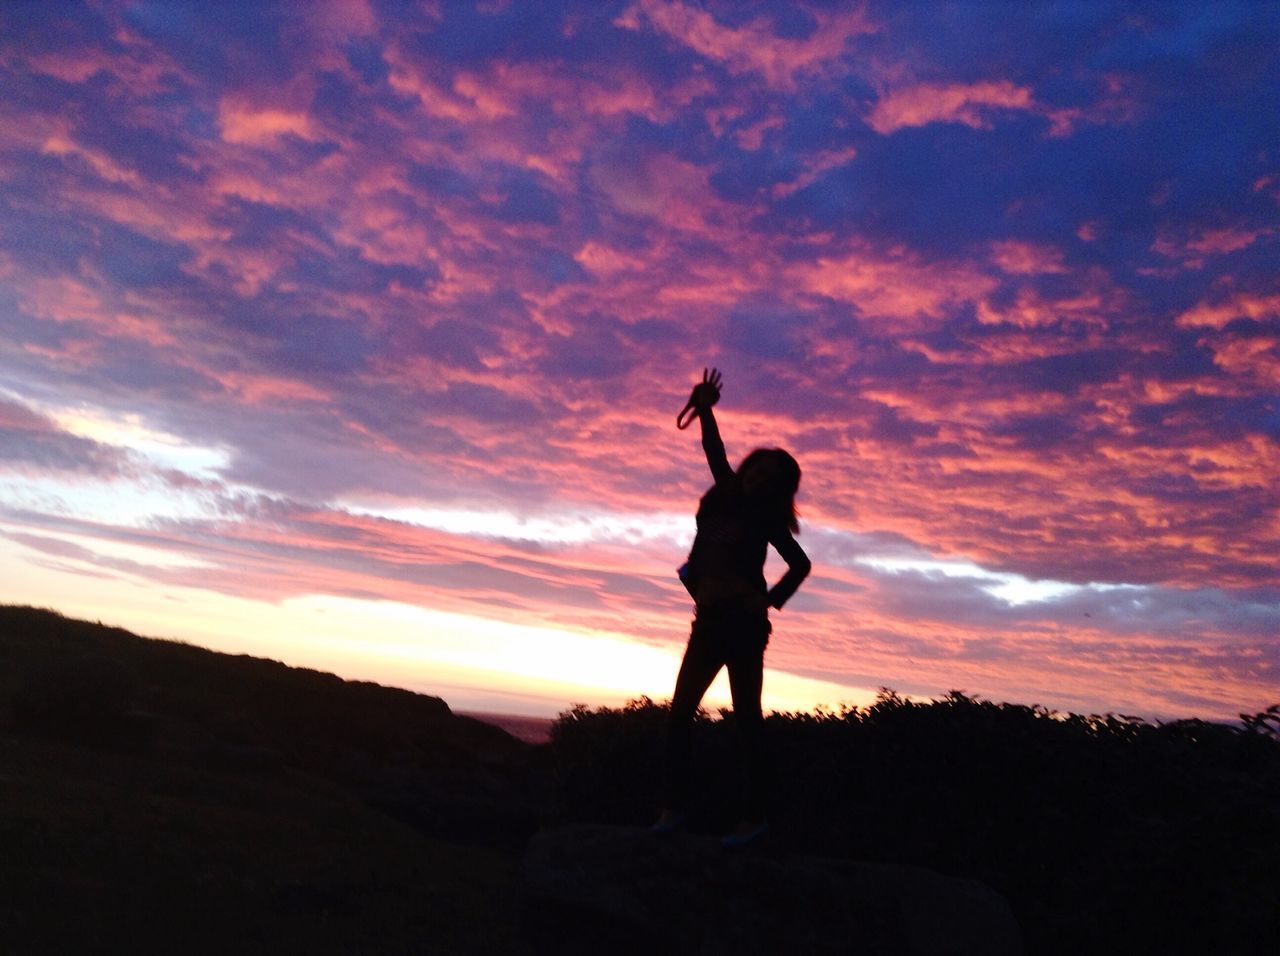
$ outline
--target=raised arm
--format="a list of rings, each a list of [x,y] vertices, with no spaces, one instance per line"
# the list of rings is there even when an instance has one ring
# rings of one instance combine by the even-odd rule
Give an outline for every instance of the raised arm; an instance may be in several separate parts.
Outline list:
[[[769,591],[767,596],[768,604],[775,609],[781,609],[811,571],[811,562],[807,555],[786,526],[781,528],[769,537],[769,541],[788,565],[788,569],[780,580]]]
[[[727,456],[712,409],[709,405],[703,406],[699,405],[698,412],[702,435],[702,445],[712,474],[717,485],[727,482],[733,478],[734,472],[728,461]]]
[[[703,380],[694,386],[686,411],[690,406],[696,410],[701,426],[703,448],[715,482],[719,485],[733,478],[734,473],[729,463],[712,408],[720,398],[721,375],[717,369],[704,369]]]

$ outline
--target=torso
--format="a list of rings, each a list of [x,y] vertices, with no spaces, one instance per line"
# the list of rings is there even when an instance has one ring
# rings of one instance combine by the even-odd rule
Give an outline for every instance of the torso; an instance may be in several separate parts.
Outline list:
[[[738,599],[750,594],[764,594],[766,590],[763,570],[768,542],[768,537],[761,523],[754,520],[741,494],[732,488],[714,487],[702,497],[697,515],[698,530],[690,557],[690,567],[697,604],[703,605]]]

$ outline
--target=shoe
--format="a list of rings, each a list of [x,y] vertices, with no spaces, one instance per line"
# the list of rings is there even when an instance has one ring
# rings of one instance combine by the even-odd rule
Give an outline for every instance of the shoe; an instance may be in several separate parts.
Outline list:
[[[742,824],[732,833],[725,835],[721,840],[722,847],[728,850],[740,850],[762,843],[769,832],[769,825],[766,821],[753,824]]]
[[[668,836],[684,829],[687,823],[687,815],[681,812],[663,811],[658,821],[649,828],[650,834],[656,836]]]

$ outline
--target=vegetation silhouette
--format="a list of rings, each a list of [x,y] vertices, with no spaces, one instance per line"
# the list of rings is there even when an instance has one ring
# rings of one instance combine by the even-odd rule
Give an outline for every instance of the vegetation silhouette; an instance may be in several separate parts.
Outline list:
[[[957,691],[923,704],[884,689],[872,706],[820,713],[771,714],[766,718],[775,746],[775,832],[790,851],[868,861],[913,864],[983,881],[1010,899],[1030,953],[1141,952],[1258,954],[1275,952],[1280,936],[1280,873],[1275,865],[1280,839],[1280,703],[1230,726],[1194,719],[1152,724],[1134,716],[1062,714],[1041,707],[989,702]],[[628,825],[643,824],[658,793],[662,729],[669,707],[641,697],[620,708],[573,707],[553,725],[551,742],[560,820]],[[716,833],[732,822],[737,797],[728,750],[735,735],[731,711],[718,720],[700,710],[693,729],[706,801],[691,828]]]
[[[221,654],[29,608],[0,607],[0,919],[6,948],[16,952],[90,951],[529,952],[519,863],[534,830],[568,822],[644,825],[660,795],[668,706],[642,698],[620,709],[572,707],[553,724],[550,744],[531,747],[486,724],[455,716],[441,700],[246,656]],[[1030,953],[1137,952],[1271,954],[1280,935],[1280,704],[1227,725],[1189,719],[1156,725],[1125,715],[1078,715],[979,700],[958,692],[924,704],[884,691],[873,707],[816,714],[771,714],[765,719],[777,746],[773,853],[909,864],[986,883],[1010,900]],[[692,829],[719,834],[737,811],[734,715],[697,711],[691,729],[704,799]],[[651,840],[668,859],[682,861],[681,845]]]

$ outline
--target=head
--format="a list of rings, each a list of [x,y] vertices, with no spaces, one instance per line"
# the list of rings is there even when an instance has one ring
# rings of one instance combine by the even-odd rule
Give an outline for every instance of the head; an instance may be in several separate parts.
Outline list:
[[[778,448],[761,448],[753,451],[744,459],[737,471],[743,494],[779,520],[783,521],[793,533],[797,533],[799,529],[794,499],[800,483],[801,470],[795,459],[785,450]]]

